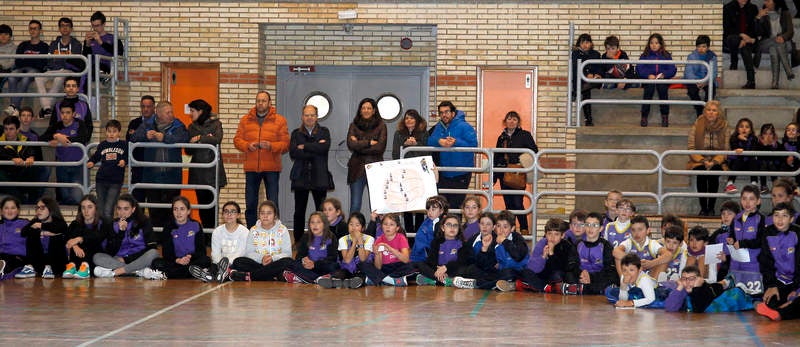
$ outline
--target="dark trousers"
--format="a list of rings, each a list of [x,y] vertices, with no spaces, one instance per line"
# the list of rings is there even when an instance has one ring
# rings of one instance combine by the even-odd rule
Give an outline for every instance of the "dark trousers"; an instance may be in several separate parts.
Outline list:
[[[204,228],[215,228],[218,224],[215,217],[217,216],[216,209],[214,207],[207,209],[198,209],[199,214],[203,229]],[[198,204],[210,204],[213,200],[213,193],[210,191],[201,189],[197,189],[196,193]]]
[[[740,157],[728,160],[729,167],[731,171],[759,171],[759,166],[757,160],[753,157]],[[756,176],[750,176],[750,182],[758,182],[758,177]],[[731,175],[728,179],[732,182],[735,182],[736,176]]]
[[[324,275],[333,274],[338,268],[338,263],[321,264],[315,264],[315,269],[306,269],[302,264],[302,260],[295,260],[288,265],[288,270],[292,272],[303,280],[308,283],[315,283],[317,278]]]
[[[703,100],[700,96],[700,91],[704,91],[707,100],[708,92],[708,85],[701,88],[694,84],[686,84],[687,94],[691,100],[698,101]],[[697,117],[701,116],[704,110],[704,106],[698,105],[693,105],[696,112]],[[711,94],[716,94],[716,88],[713,93]],[[713,100],[714,95],[710,96]]]
[[[645,100],[652,100],[657,91],[660,100],[669,100],[668,92],[669,86],[668,84],[646,84],[642,86],[644,91],[643,98]],[[648,117],[650,112],[650,104],[643,104],[641,107],[641,116],[644,118]],[[669,105],[665,105],[661,104],[663,105],[659,105],[660,113],[662,115],[669,115]]]
[[[256,281],[276,281],[274,280],[284,281],[282,274],[284,270],[286,270],[293,260],[287,257],[270,263],[271,264],[263,265],[247,257],[240,257],[233,260],[232,268],[238,271],[246,272],[250,272],[251,280]]]
[[[6,263],[4,271],[5,275],[1,280],[9,278],[13,278],[14,271],[20,268],[29,263],[26,257],[21,256],[2,253],[0,255],[0,259],[4,260]],[[9,277],[7,276],[12,275]]]
[[[451,177],[447,177],[443,175],[440,175],[438,186],[439,189],[464,189],[468,188],[471,178],[471,173]],[[465,197],[465,194],[441,194],[446,198],[451,209],[460,209]]]
[[[41,273],[46,265],[50,265],[55,273],[58,277],[65,270],[67,258],[66,249],[66,241],[64,235],[49,237],[48,250],[46,254],[42,245],[41,239],[37,237],[28,237],[26,241],[26,249],[28,261],[33,265],[36,271]]]
[[[482,269],[473,263],[462,270],[460,275],[466,278],[476,279],[476,288],[483,289],[491,289],[495,287],[496,283],[499,278],[499,273],[493,269],[489,271]]]
[[[739,44],[741,41],[741,37],[737,34],[733,35],[729,35],[726,39],[727,45],[730,51],[731,61],[731,68],[735,69],[738,65],[738,58],[740,54],[746,71],[747,81],[749,83],[755,81],[755,72],[753,54],[754,48],[752,44],[747,44],[743,47],[739,49]]]
[[[173,198],[181,194],[179,189],[147,189],[145,192],[145,198],[147,203],[171,203]],[[171,208],[148,208],[149,214],[153,227],[163,227],[173,218]]]
[[[303,234],[306,225],[305,214],[307,206],[309,193],[313,195],[315,211],[321,211],[322,202],[326,199],[327,194],[327,190],[316,190],[294,189],[295,194],[294,195],[295,200],[294,211],[294,221],[293,228],[294,238],[295,242],[299,241]]]
[[[381,269],[377,269],[373,263],[369,262],[360,262],[358,265],[358,269],[362,271],[371,281],[377,285],[379,285],[386,276],[397,278],[404,277],[415,273],[416,272],[412,265],[407,263],[399,262],[388,264],[383,264]]]
[[[161,271],[166,275],[168,279],[190,278],[194,277],[189,273],[189,266],[194,265],[204,268],[210,267],[211,259],[207,256],[199,256],[201,257],[191,259],[188,265],[182,265],[172,261],[167,261],[162,258],[158,258],[153,261],[152,266],[153,269]]]
[[[435,274],[437,268],[432,266],[427,263],[423,262],[418,262],[413,264],[421,274],[426,277],[437,281],[437,284],[441,285],[445,284],[436,279]],[[459,269],[455,268],[448,268],[446,272],[448,277],[454,277],[459,275]]]
[[[697,176],[697,191],[700,193],[714,193],[718,192],[719,186],[719,175],[703,175],[701,176]],[[716,198],[712,198],[700,197],[699,200],[702,211],[715,212]],[[716,165],[711,168],[711,171],[721,171],[722,169],[720,165]],[[706,170],[704,165],[694,168],[694,170]]]
[[[523,202],[524,202],[524,195],[503,195],[503,199],[507,210],[521,210],[525,209]],[[520,214],[516,216],[519,226],[519,231],[525,230],[529,230],[529,227],[527,218],[527,214]],[[502,176],[501,176],[500,181],[501,189],[507,190],[511,190],[515,189],[508,186],[504,183]]]
[[[572,284],[578,283],[578,279],[574,274],[561,271],[549,271],[545,270],[540,273],[536,273],[529,269],[526,268],[521,271],[520,276],[521,280],[536,290],[543,291],[547,284],[562,282]]]

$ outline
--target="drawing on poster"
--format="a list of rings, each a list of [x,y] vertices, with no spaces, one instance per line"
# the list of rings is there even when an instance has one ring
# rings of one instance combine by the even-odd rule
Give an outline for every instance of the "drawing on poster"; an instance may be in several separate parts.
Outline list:
[[[431,156],[425,156],[372,163],[365,166],[369,187],[371,208],[381,214],[386,213],[424,210],[427,198],[438,194],[436,184],[433,161]]]

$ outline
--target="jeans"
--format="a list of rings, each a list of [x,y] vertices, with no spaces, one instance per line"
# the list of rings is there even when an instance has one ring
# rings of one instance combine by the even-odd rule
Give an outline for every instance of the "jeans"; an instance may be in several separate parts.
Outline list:
[[[350,213],[355,212],[361,212],[363,194],[366,187],[368,190],[367,184],[367,180],[366,175],[358,178],[354,182],[350,183]],[[365,215],[369,215],[368,211]]]
[[[30,84],[34,79],[34,77],[9,77],[8,80],[9,92],[14,93],[23,93],[27,92]],[[24,67],[11,71],[14,73],[41,73],[38,69],[31,67]],[[45,80],[36,79],[37,93],[46,93]],[[21,108],[22,97],[11,97],[11,104],[19,108]]]
[[[83,168],[79,166],[74,166],[70,167],[56,167],[56,178],[58,183],[76,183],[83,184]],[[83,195],[83,191],[77,188],[61,187],[57,187],[57,193],[59,204],[73,205],[77,205]]]
[[[98,204],[101,214],[111,219],[114,217],[114,206],[120,194],[121,188],[121,184],[108,183],[100,182],[96,182],[96,189]]]
[[[246,204],[245,216],[248,229],[254,225],[257,219],[259,200],[259,190],[261,182],[264,181],[267,199],[273,202],[278,206],[279,181],[280,171],[267,171],[263,172],[245,172],[246,176],[246,190],[245,194]]]

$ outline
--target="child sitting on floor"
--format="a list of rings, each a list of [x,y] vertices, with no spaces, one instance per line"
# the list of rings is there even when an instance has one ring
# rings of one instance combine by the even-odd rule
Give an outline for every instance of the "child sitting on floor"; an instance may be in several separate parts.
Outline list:
[[[630,307],[642,308],[654,306],[657,302],[655,293],[656,281],[645,272],[641,270],[642,266],[640,258],[636,254],[632,253],[624,256],[621,260],[621,266],[620,287],[611,286],[606,289],[606,296],[609,302],[619,308]]]
[[[753,309],[752,299],[739,288],[734,286],[734,281],[730,278],[724,279],[718,283],[707,283],[700,274],[700,270],[695,266],[687,266],[683,270],[679,279],[677,288],[671,291],[664,304],[666,312],[688,311],[698,313],[727,312],[733,312]]]
[[[562,220],[552,217],[545,225],[545,237],[539,240],[536,244],[525,269],[522,270],[521,279],[517,281],[517,288],[524,288],[523,284],[527,283],[530,289],[547,293],[563,293],[562,287],[577,286],[580,271],[579,262],[575,246],[564,238],[564,234],[567,224]]]

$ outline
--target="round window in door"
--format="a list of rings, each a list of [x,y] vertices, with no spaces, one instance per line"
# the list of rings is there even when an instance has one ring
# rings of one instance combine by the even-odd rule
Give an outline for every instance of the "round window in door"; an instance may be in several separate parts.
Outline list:
[[[320,91],[316,91],[311,93],[306,99],[304,105],[312,105],[316,107],[318,112],[318,119],[322,119],[329,115],[330,111],[332,107],[332,101],[328,95]]]
[[[396,118],[401,115],[402,105],[398,97],[392,94],[382,94],[377,100],[378,109],[381,116],[384,120],[392,120]]]

